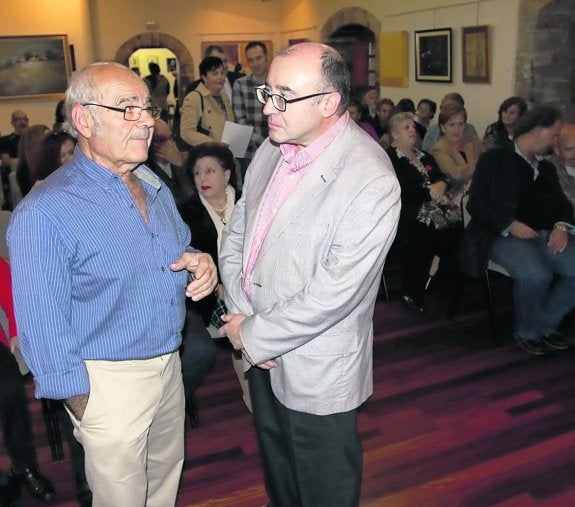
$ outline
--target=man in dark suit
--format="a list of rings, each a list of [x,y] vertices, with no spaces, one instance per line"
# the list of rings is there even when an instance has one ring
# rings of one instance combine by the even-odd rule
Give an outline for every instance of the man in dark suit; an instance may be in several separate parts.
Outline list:
[[[554,166],[542,157],[556,142],[563,123],[558,109],[548,105],[539,105],[526,112],[517,125],[513,145],[484,152],[478,160],[470,191],[470,199],[467,207],[471,216],[468,232],[471,242],[479,246],[479,260],[485,267],[488,258],[504,267],[514,280],[515,340],[517,345],[533,355],[541,355],[550,350],[562,350],[568,347],[567,342],[556,330],[562,319],[575,305],[575,242],[569,233],[573,231],[573,208],[561,189]]]

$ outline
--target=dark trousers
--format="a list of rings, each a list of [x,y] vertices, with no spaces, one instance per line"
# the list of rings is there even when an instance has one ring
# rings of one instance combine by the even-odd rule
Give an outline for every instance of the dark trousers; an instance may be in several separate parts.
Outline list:
[[[457,275],[458,267],[457,255],[459,242],[462,236],[462,228],[456,227],[439,230],[414,221],[409,230],[403,231],[402,240],[402,267],[403,291],[404,295],[412,297],[418,304],[423,304],[425,289],[434,255],[438,255],[440,259],[440,270],[445,277],[454,280]]]
[[[204,324],[202,316],[189,309],[186,312],[186,319],[183,331],[183,336],[180,354],[184,387],[186,396],[191,395],[204,379],[214,363],[216,351],[216,346]]]
[[[25,468],[32,468],[36,466],[36,453],[32,443],[32,436],[29,409],[23,381],[17,362],[7,346],[0,344],[0,418],[4,435],[4,445],[11,460],[13,469],[17,472],[21,472]]]
[[[320,416],[291,410],[282,405],[272,393],[269,371],[253,367],[247,372],[250,388],[254,418],[264,469],[266,490],[273,507],[353,507],[359,505],[362,473],[362,446],[358,435],[356,410],[324,416]]]

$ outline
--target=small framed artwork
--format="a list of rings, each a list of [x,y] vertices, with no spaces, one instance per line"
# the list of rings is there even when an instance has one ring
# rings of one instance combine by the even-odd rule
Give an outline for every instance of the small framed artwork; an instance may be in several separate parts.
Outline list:
[[[177,69],[177,62],[176,58],[166,58],[166,66],[168,70],[168,72],[175,72]]]
[[[441,82],[452,82],[452,33],[451,28],[444,28],[438,29],[419,31],[415,31],[415,75],[416,81]]]
[[[10,100],[36,98],[62,99],[66,90],[71,70],[70,52],[66,35],[45,35],[41,36],[18,36],[0,37],[0,100],[5,99]]]
[[[462,27],[462,81],[468,83],[490,83],[490,53],[489,26],[485,25],[484,26]]]

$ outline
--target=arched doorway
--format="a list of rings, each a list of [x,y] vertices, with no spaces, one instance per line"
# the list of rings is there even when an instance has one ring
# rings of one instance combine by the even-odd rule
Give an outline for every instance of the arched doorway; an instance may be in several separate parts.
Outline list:
[[[381,23],[377,18],[367,11],[361,8],[354,7],[341,9],[329,18],[324,25],[320,35],[322,41],[338,50],[348,64],[352,78],[352,86],[356,89],[362,89],[368,86],[375,86],[379,84],[377,42],[377,34],[381,32]]]
[[[180,72],[178,92],[180,103],[183,101],[183,94],[188,84],[194,80],[194,68],[192,56],[184,44],[173,36],[163,33],[151,32],[149,33],[141,33],[125,41],[116,52],[115,61],[127,66],[129,65],[129,57],[137,50],[143,48],[166,48],[172,51],[178,60]]]

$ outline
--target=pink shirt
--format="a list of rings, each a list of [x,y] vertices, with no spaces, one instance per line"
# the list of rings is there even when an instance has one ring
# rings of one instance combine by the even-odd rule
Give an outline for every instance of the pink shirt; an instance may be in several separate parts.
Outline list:
[[[280,144],[280,150],[283,156],[283,160],[273,177],[271,182],[266,191],[258,218],[244,274],[242,287],[245,295],[251,301],[250,279],[262,245],[277,213],[292,191],[308,170],[311,164],[327,147],[342,130],[349,119],[349,115],[346,111],[336,122],[308,146],[298,151],[298,146],[291,144]]]

